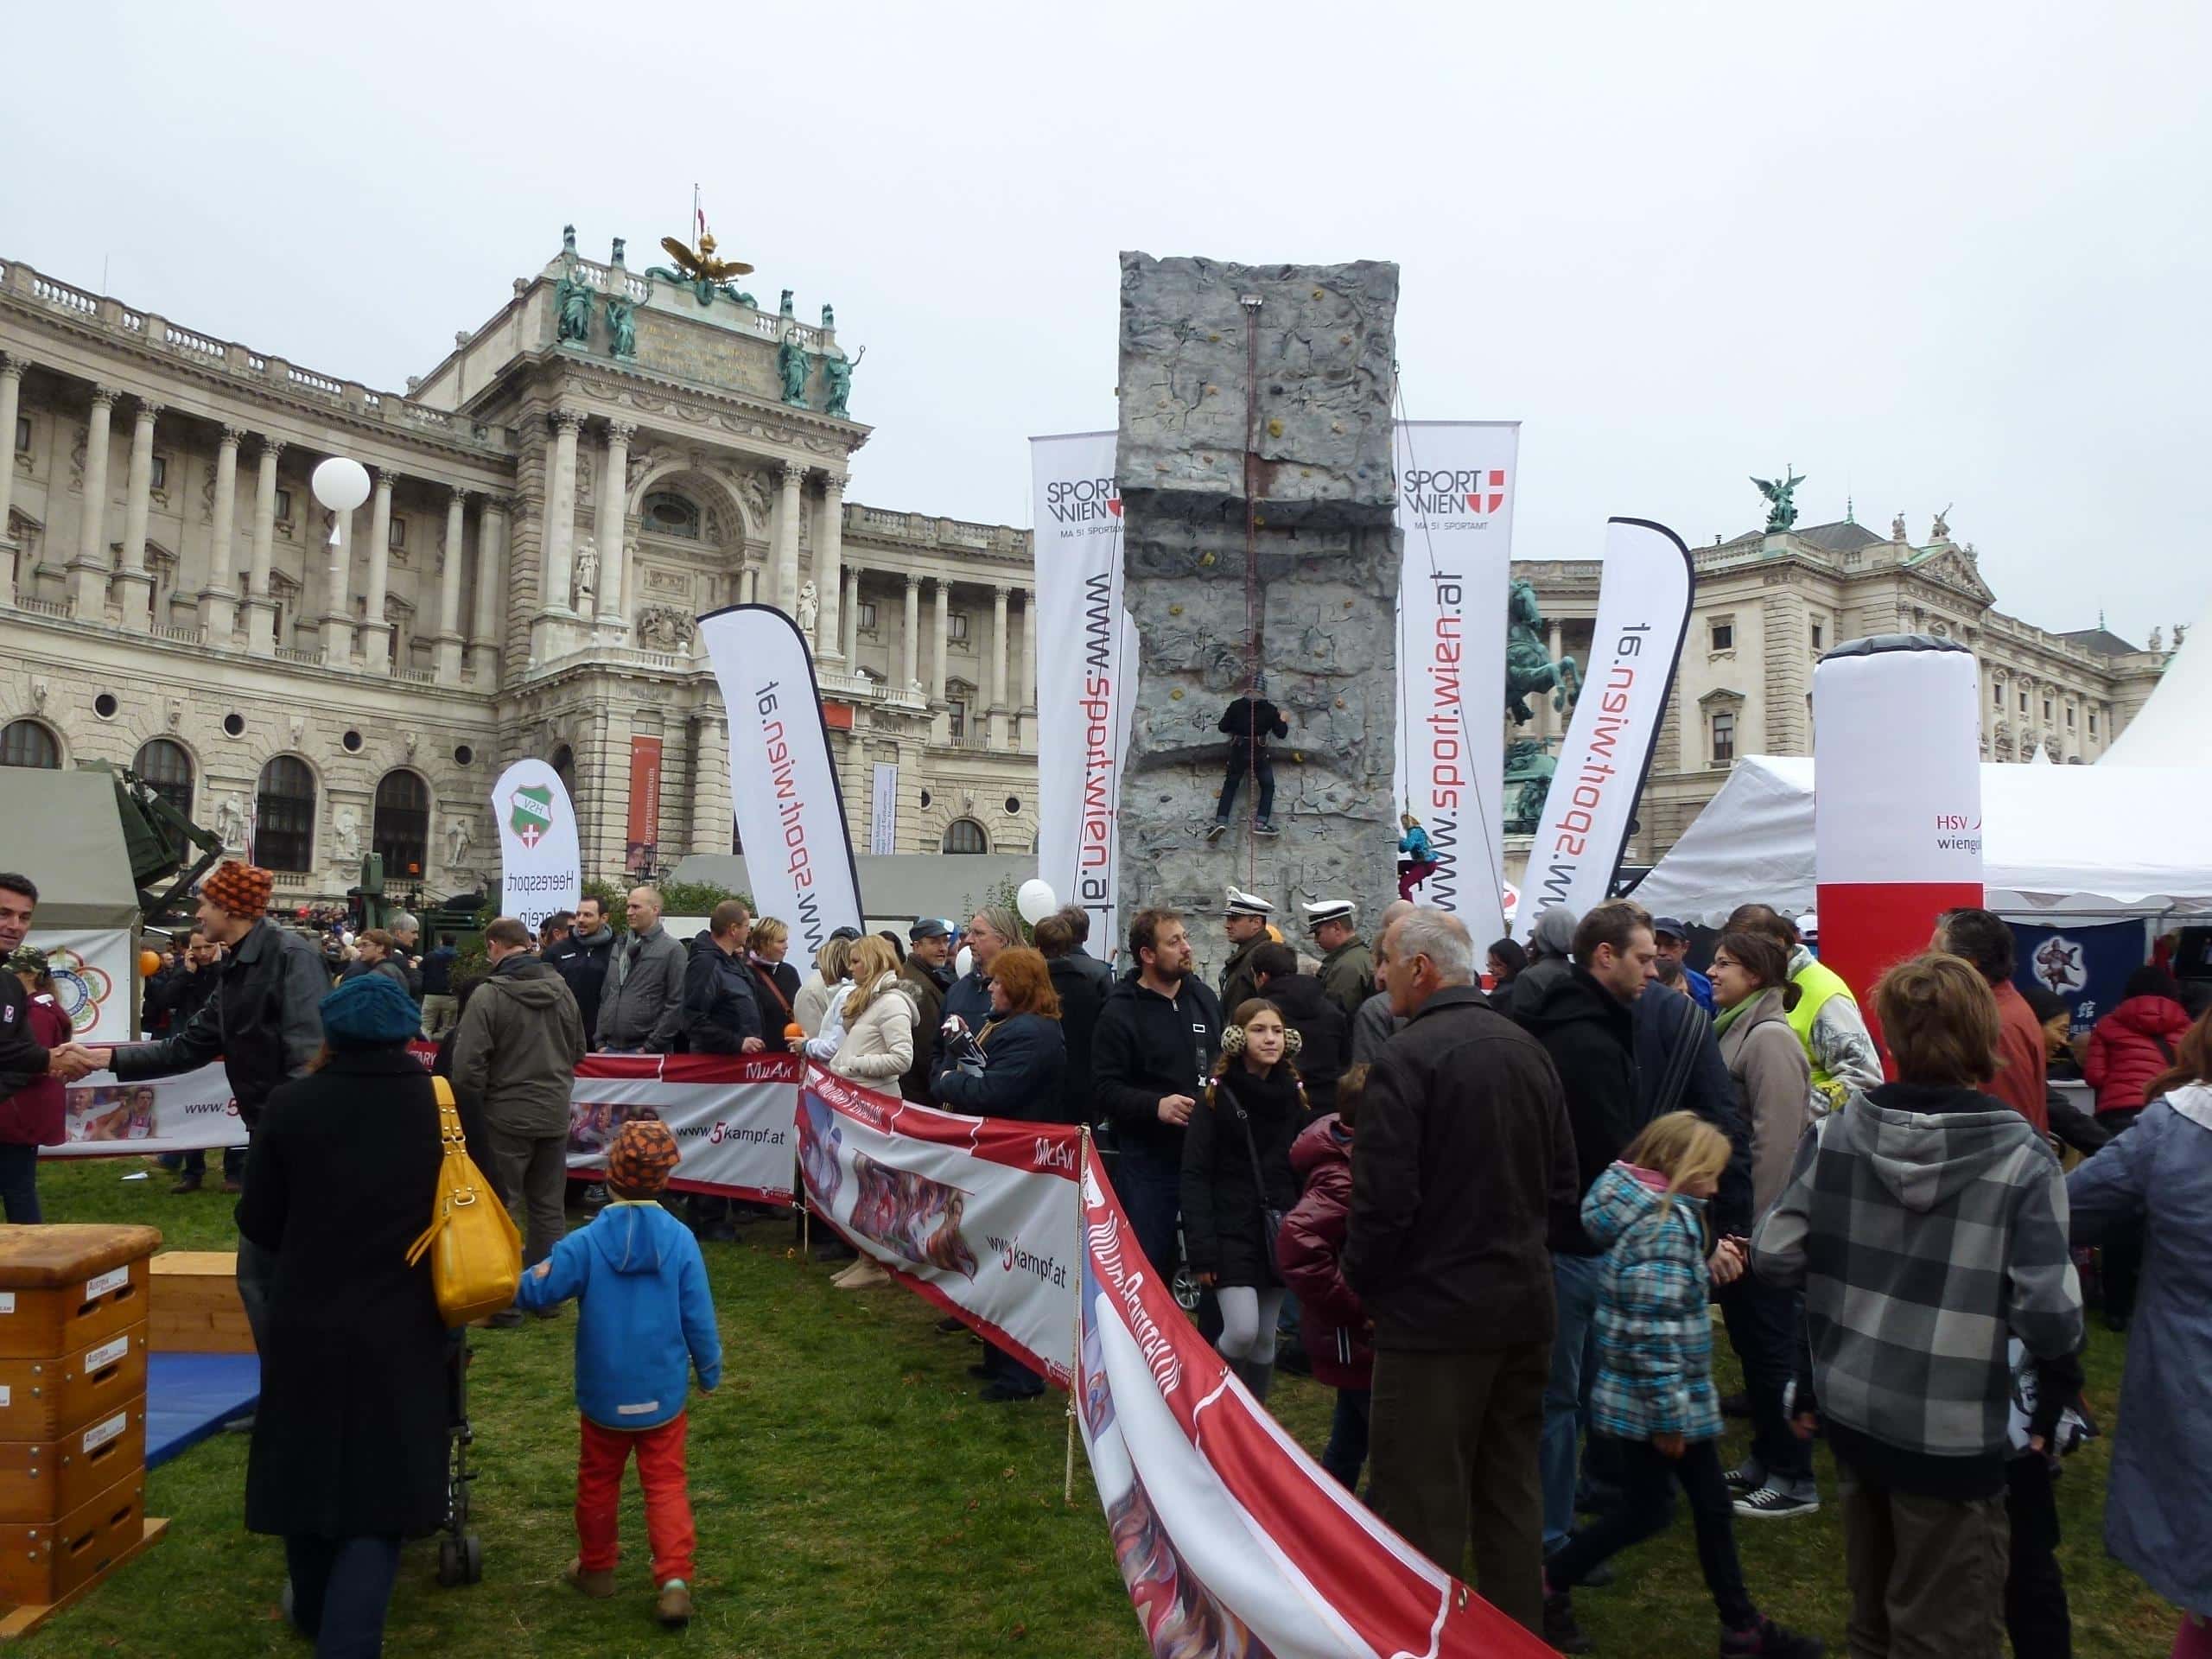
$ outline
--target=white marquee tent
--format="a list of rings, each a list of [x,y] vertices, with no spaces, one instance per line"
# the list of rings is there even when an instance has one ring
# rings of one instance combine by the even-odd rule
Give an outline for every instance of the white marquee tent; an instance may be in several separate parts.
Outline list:
[[[2112,916],[2212,913],[2212,766],[2039,766],[1993,764],[1981,766],[1986,887],[1990,907],[2017,918],[2038,913]],[[1740,760],[1719,792],[1635,891],[1634,897],[1653,912],[1717,925],[1737,904],[1757,900],[1796,914],[1815,907],[1815,766],[1808,757],[1752,757]]]
[[[2212,722],[2212,641],[2207,641],[2206,622],[2212,622],[2212,613],[2187,635],[2145,705],[2097,761],[2098,766],[2143,767],[2171,766],[2177,760],[2202,762],[2208,755],[2208,722]]]

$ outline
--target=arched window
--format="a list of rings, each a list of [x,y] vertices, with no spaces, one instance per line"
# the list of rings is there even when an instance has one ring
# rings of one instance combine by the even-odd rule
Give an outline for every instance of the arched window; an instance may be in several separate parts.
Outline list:
[[[0,766],[52,769],[60,768],[60,746],[52,731],[41,722],[27,718],[15,721],[0,730]]]
[[[317,796],[314,774],[306,763],[296,756],[281,755],[272,758],[262,769],[257,785],[253,862],[273,871],[301,873],[311,870]]]
[[[947,826],[941,844],[941,852],[949,855],[985,855],[990,851],[987,833],[982,826],[972,819],[963,818],[955,820]]]
[[[133,761],[131,770],[182,816],[191,817],[194,772],[189,754],[181,746],[173,741],[157,738],[143,744]]]
[[[700,512],[695,504],[674,492],[657,491],[646,494],[641,505],[642,528],[652,533],[697,540],[700,535]]]
[[[378,783],[374,799],[372,836],[372,850],[383,858],[386,876],[421,876],[425,871],[429,838],[429,793],[426,782],[416,772],[400,768],[387,773]]]

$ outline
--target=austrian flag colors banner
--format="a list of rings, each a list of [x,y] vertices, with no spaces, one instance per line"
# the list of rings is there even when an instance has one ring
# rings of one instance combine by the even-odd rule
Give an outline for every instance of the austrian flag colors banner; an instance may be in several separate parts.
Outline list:
[[[1075,1126],[963,1117],[874,1092],[810,1063],[798,1106],[801,1180],[812,1207],[849,1242],[923,1297],[962,1317],[982,1334],[1065,1389],[1073,1369],[1073,1295],[1079,1243],[1076,1191],[1084,1138]]]
[[[1528,861],[1514,934],[1525,941],[1542,912],[1561,904],[1577,917],[1608,897],[1633,824],[1636,804],[1646,778],[1688,624],[1694,569],[1688,550],[1669,529],[1649,521],[1618,518],[1609,520],[1591,658]]]
[[[1151,1653],[1205,1659],[1539,1659],[1553,1650],[1415,1552],[1315,1464],[1227,1371],[1140,1251],[1095,1154],[1090,1155],[1082,1187],[1084,1235],[1076,1383],[1077,1414],[1119,1565]]]
[[[810,654],[795,621],[774,607],[753,604],[725,608],[698,618],[698,632],[711,658],[728,717],[732,798],[756,912],[787,921],[794,959],[812,962],[836,928],[864,931],[853,853]]]
[[[1120,873],[1116,823],[1121,769],[1133,716],[1138,653],[1135,628],[1122,607],[1122,505],[1115,478],[1116,434],[1107,432],[1032,438],[1034,559],[1040,652],[1036,667],[1040,727],[1046,739],[1039,744],[1039,874],[1064,902],[1082,906],[1091,920],[1088,949],[1103,959],[1113,954]]]
[[[1505,682],[1513,503],[1517,476],[1518,423],[1399,423],[1395,435],[1396,521],[1403,548],[1399,593],[1397,733],[1394,792],[1399,809],[1421,820],[1437,867],[1414,891],[1418,903],[1459,914],[1478,941],[1503,934],[1503,746],[1498,734]]]
[[[573,805],[557,772],[544,760],[526,758],[507,767],[493,788],[491,802],[502,854],[501,913],[520,920],[535,931],[549,915],[575,909],[581,897],[581,864],[578,834]]]

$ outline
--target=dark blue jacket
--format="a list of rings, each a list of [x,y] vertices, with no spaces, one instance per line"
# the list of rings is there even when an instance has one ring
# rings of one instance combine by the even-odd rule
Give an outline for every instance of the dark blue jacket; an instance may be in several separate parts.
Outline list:
[[[981,1075],[964,1071],[955,1065],[941,1064],[931,1084],[934,1099],[944,1109],[973,1115],[1042,1122],[1060,1121],[1062,1078],[1066,1061],[1065,1042],[1059,1021],[1033,1013],[1007,1016],[986,1027],[979,1039],[986,1063]]]
[[[1654,983],[1631,1006],[1640,1094],[1637,1119],[1638,1130],[1665,1109],[1690,1110],[1729,1137],[1732,1156],[1707,1211],[1715,1236],[1748,1236],[1754,1219],[1750,1134],[1733,1081],[1721,1056],[1712,1021],[1694,1000]],[[1684,1044],[1692,1044],[1681,1086],[1670,1103],[1659,1098]]]
[[[424,955],[420,970],[422,988],[425,995],[451,994],[450,977],[452,966],[459,954],[454,946],[441,944]]]
[[[690,1052],[738,1054],[745,1039],[765,1037],[753,976],[743,954],[729,955],[715,944],[710,931],[702,931],[691,942],[684,988],[684,1029]]]

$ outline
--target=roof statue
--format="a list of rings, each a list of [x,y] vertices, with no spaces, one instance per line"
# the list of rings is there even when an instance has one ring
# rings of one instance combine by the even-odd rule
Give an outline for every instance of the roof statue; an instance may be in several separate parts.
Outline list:
[[[1950,534],[1947,515],[1954,504],[1948,505],[1936,514],[1931,529],[1931,542],[1935,543],[1948,543]]]
[[[718,293],[735,302],[751,307],[756,305],[751,295],[741,292],[731,279],[752,273],[755,267],[742,262],[716,257],[716,240],[710,232],[702,233],[696,251],[673,237],[664,237],[660,243],[678,268],[651,267],[645,274],[681,284],[689,283],[700,304],[710,306]]]
[[[1783,480],[1776,482],[1754,477],[1751,480],[1770,505],[1765,529],[1770,533],[1788,531],[1796,524],[1797,514],[1794,503],[1794,487],[1805,480],[1803,475],[1795,474],[1793,469],[1786,465]]]

